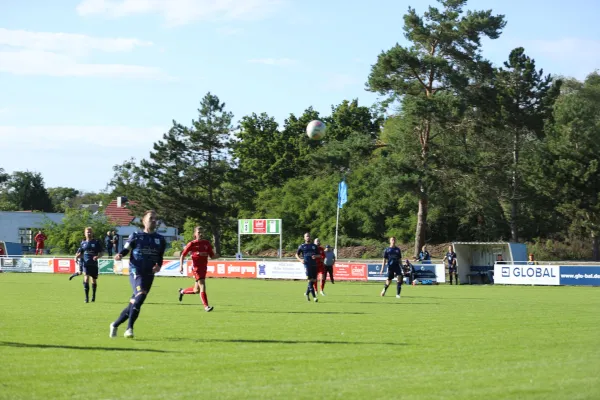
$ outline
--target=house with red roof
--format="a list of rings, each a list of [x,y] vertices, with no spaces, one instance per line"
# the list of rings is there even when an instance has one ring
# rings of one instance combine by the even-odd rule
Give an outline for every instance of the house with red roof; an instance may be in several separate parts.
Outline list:
[[[104,211],[105,215],[110,222],[115,225],[115,229],[119,238],[118,250],[122,249],[124,241],[128,238],[131,233],[141,230],[139,226],[141,222],[141,218],[135,216],[129,206],[137,203],[132,200],[128,200],[127,197],[119,196],[108,204]],[[157,232],[164,236],[167,242],[168,243],[178,239],[178,229],[173,227],[167,227],[163,222],[159,221],[157,228]]]

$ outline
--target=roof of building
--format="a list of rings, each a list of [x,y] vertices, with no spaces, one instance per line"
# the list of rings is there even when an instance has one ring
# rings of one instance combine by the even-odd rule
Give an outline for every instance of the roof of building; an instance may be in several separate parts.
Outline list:
[[[115,199],[110,202],[104,211],[104,213],[107,217],[109,221],[117,226],[127,226],[131,224],[135,217],[130,209],[125,204],[125,207],[118,207],[117,200]],[[136,203],[135,201],[128,201],[132,205]]]

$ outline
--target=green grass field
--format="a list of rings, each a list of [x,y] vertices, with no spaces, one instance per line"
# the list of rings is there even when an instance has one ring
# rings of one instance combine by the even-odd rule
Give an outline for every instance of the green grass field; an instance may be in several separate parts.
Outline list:
[[[157,278],[135,327],[135,339],[122,338],[126,325],[120,326],[118,338],[108,338],[109,326],[127,302],[131,291],[126,276],[100,276],[97,303],[84,304],[81,277],[69,282],[67,275],[0,273],[0,399],[358,399],[391,398],[415,399],[600,399],[600,288],[564,287],[404,286],[402,299],[396,299],[393,285],[385,298],[380,297],[381,283],[329,283],[319,303],[307,302],[302,294],[306,286],[304,282],[208,279],[208,297],[215,310],[206,314],[197,296],[188,295],[180,305],[175,289],[193,283],[189,278]]]

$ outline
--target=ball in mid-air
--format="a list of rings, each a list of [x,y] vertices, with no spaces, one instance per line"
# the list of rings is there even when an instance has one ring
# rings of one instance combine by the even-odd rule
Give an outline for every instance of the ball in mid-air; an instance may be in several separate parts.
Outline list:
[[[326,129],[326,125],[321,121],[317,120],[313,120],[307,125],[306,132],[308,137],[312,140],[319,140],[323,138],[325,134]]]

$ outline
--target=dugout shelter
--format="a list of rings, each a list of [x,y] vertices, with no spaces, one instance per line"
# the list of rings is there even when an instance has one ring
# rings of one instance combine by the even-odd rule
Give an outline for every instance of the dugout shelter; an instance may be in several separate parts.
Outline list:
[[[517,262],[526,262],[528,258],[527,253],[526,245],[521,243],[499,242],[453,242],[452,245],[457,257],[457,271],[460,284],[472,284],[477,283],[482,284],[493,283],[493,276],[494,266],[498,255],[501,255],[504,263],[511,264]]]

